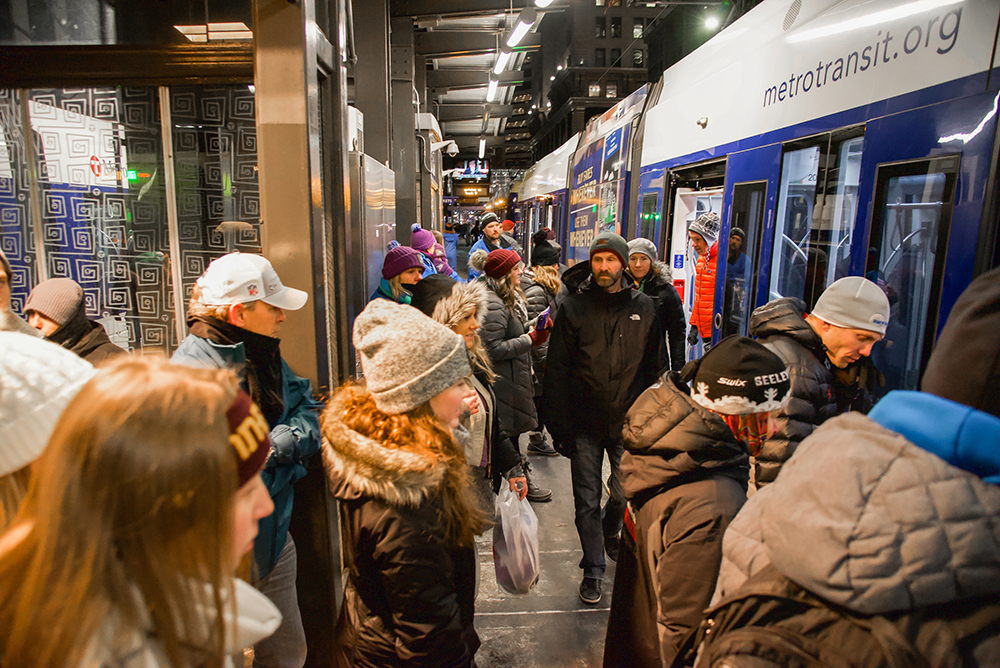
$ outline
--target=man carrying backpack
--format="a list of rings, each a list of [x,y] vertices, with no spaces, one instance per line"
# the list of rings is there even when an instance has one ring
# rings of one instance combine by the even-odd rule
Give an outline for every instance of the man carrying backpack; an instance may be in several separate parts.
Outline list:
[[[851,413],[828,420],[800,444],[776,481],[752,496],[726,531],[716,601],[675,666],[694,657],[694,648],[702,644],[698,666],[910,666],[1000,666],[1000,397],[997,391],[1000,370],[1000,268],[975,280],[958,300],[929,363],[921,392],[891,391],[867,416]]]

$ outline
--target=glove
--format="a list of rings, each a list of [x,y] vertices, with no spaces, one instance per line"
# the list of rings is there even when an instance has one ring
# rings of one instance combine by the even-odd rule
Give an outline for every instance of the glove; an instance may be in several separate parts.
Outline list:
[[[299,436],[294,428],[288,425],[279,425],[270,431],[271,449],[271,456],[279,463],[289,463],[295,461],[299,440]]]
[[[692,325],[689,330],[687,338],[688,343],[693,346],[697,344],[701,339],[700,335],[696,327]]]
[[[574,444],[573,440],[561,440],[553,439],[553,447],[558,454],[567,458],[571,458],[574,450]]]
[[[537,347],[546,343],[550,335],[550,329],[541,330],[533,329],[529,332],[529,336],[531,339],[532,347]]]

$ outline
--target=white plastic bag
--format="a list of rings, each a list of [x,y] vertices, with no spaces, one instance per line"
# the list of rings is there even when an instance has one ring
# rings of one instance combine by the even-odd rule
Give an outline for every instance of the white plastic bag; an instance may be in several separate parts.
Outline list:
[[[522,500],[504,484],[495,501],[495,514],[496,522],[493,535],[493,550],[496,579],[500,588],[509,594],[527,594],[538,581],[540,569],[539,564],[538,529],[537,518],[527,499]]]

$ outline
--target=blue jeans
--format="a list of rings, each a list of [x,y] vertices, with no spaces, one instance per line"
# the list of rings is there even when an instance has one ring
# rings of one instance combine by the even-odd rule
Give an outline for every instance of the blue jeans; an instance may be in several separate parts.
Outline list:
[[[575,523],[580,537],[583,555],[580,565],[586,577],[602,579],[606,568],[603,538],[617,536],[621,530],[625,509],[619,477],[619,466],[623,450],[622,441],[604,437],[578,435],[575,439],[571,463],[571,469],[575,510]],[[603,456],[606,451],[610,460],[611,472],[609,482],[610,496],[602,511],[601,505],[602,491],[601,481]]]
[[[282,622],[274,634],[258,642],[254,648],[253,668],[301,668],[305,663],[307,652],[305,636],[297,600],[296,582],[297,570],[297,554],[294,542],[289,533],[284,547],[273,570],[266,576],[255,583],[255,587],[269,599],[279,610],[282,616]]]

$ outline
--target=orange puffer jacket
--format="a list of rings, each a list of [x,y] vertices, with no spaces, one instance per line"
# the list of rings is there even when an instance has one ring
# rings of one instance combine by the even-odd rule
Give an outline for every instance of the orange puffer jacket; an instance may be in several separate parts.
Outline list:
[[[690,324],[695,326],[703,339],[712,336],[712,323],[717,271],[718,245],[716,241],[709,250],[708,255],[699,255],[696,263],[695,292],[695,297],[690,320]]]

